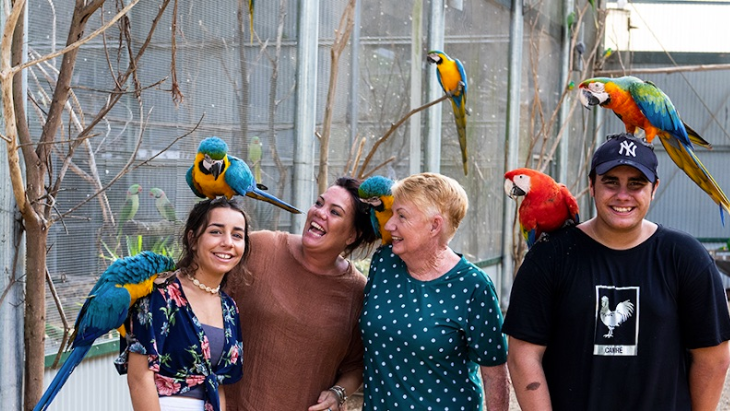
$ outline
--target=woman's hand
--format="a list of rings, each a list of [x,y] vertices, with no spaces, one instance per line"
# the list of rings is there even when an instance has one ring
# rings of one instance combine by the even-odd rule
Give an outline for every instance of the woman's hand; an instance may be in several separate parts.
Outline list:
[[[341,407],[339,404],[339,399],[337,395],[333,392],[329,390],[321,391],[317,404],[309,407],[307,411],[346,411],[346,407],[344,403]]]

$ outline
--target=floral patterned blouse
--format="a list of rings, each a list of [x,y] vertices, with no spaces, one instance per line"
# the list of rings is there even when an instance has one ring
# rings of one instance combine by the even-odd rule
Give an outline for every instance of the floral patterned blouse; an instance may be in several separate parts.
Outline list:
[[[211,364],[209,342],[199,321],[192,311],[177,276],[173,276],[166,282],[160,285],[149,295],[137,301],[131,308],[127,321],[128,336],[121,338],[120,355],[115,362],[118,372],[124,375],[127,371],[129,352],[147,355],[149,367],[155,374],[155,380],[159,396],[170,396],[187,392],[202,383],[205,390],[205,411],[220,411],[218,384],[231,384],[242,378],[243,345],[238,310],[234,301],[224,293],[220,292],[224,324],[224,345],[222,354],[217,364]]]

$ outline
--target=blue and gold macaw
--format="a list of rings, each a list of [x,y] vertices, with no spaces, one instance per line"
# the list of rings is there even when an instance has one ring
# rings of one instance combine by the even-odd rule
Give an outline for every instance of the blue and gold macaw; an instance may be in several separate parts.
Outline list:
[[[372,176],[363,181],[359,187],[358,194],[361,200],[370,206],[370,215],[371,223],[376,234],[381,240],[381,245],[387,245],[392,243],[392,238],[390,232],[384,229],[386,223],[393,215],[392,207],[393,201],[393,196],[391,192],[391,187],[394,181],[382,176]]]
[[[643,129],[649,144],[657,136],[670,157],[702,190],[706,192],[719,207],[722,224],[724,225],[724,210],[730,213],[730,201],[709,172],[694,153],[693,144],[710,149],[711,145],[683,122],[668,96],[652,83],[630,76],[612,79],[600,77],[585,80],[579,85],[580,92],[579,97],[583,105],[588,108],[598,105],[611,110],[622,120],[628,133],[634,134],[638,127]]]
[[[427,61],[436,64],[437,70],[437,76],[440,84],[445,93],[450,97],[456,123],[460,148],[462,156],[463,169],[466,176],[468,172],[467,161],[466,119],[467,113],[466,107],[467,91],[467,77],[462,63],[457,59],[452,59],[442,51],[434,50],[428,52]]]
[[[124,325],[129,309],[137,300],[151,293],[156,279],[173,275],[175,263],[171,258],[149,252],[144,252],[134,256],[116,260],[106,269],[90,292],[78,315],[71,338],[72,342],[72,351],[35,407],[34,411],[46,410],[71,374],[87,353],[96,339],[117,328],[122,336],[126,335]]]
[[[186,176],[187,182],[194,194],[200,197],[213,199],[219,196],[225,196],[229,199],[235,195],[243,195],[269,203],[295,214],[302,213],[297,208],[263,191],[267,188],[260,184],[256,184],[256,180],[245,162],[236,157],[227,155],[228,147],[223,140],[217,137],[208,137],[201,141],[194,163],[189,169]]]

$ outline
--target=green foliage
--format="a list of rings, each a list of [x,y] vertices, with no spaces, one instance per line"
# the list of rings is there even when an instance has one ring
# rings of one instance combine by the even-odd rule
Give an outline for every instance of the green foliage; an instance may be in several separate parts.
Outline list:
[[[155,253],[177,259],[181,252],[181,246],[169,236],[161,238],[157,237],[147,237],[140,235],[135,236],[124,236],[126,247],[126,253],[118,253],[110,247],[102,240],[102,245],[106,252],[99,256],[106,260],[111,261],[128,256],[134,256],[148,249]],[[149,244],[149,240],[154,240],[151,246],[147,247],[146,244]]]

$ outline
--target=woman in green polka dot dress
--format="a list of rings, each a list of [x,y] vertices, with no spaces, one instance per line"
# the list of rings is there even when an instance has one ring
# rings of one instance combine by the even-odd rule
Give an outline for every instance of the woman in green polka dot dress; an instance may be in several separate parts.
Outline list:
[[[421,410],[482,410],[485,399],[489,411],[508,411],[509,391],[506,363],[507,351],[505,337],[501,332],[502,318],[493,284],[485,273],[452,250],[448,245],[469,207],[465,191],[455,180],[439,174],[423,173],[408,177],[393,184],[393,216],[384,226],[393,236],[392,246],[381,247],[373,256],[360,321],[364,347],[364,411]]]

